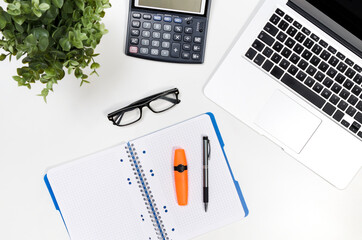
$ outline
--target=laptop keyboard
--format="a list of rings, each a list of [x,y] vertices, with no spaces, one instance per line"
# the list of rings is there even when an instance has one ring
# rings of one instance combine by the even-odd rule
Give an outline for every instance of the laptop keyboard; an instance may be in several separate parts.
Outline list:
[[[362,139],[362,68],[315,34],[278,8],[271,17],[252,45],[245,54],[247,58],[277,79],[283,84],[318,108],[341,126],[347,129],[353,134]]]

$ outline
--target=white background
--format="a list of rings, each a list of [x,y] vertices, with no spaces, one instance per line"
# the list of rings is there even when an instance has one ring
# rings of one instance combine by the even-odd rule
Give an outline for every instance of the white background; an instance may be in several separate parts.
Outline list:
[[[209,29],[205,64],[199,65],[186,65],[162,63],[127,57],[124,53],[126,23],[128,8],[128,0],[112,1],[113,7],[108,9],[104,21],[109,31],[96,50],[102,54],[96,59],[101,63],[100,78],[92,77],[90,85],[79,87],[79,80],[69,75],[55,86],[55,93],[51,93],[46,104],[37,95],[43,87],[39,83],[30,90],[24,87],[20,88],[12,78],[20,62],[0,62],[0,239],[9,240],[31,239],[42,240],[67,240],[68,236],[59,214],[55,209],[42,179],[46,168],[67,161],[98,151],[126,140],[131,139],[205,112],[210,111],[216,115],[226,146],[226,151],[235,174],[240,183],[251,214],[242,221],[198,238],[199,240],[234,239],[270,239],[287,240],[293,239],[362,240],[362,173],[360,172],[346,190],[339,191],[283,152],[268,140],[260,136],[207,99],[203,94],[203,89],[213,71],[220,61],[241,28],[255,8],[257,1],[223,0],[213,0]],[[126,128],[115,127],[106,118],[107,113],[148,95],[177,86],[180,91],[181,103],[173,109],[162,114],[154,114],[145,109],[143,119],[138,123]],[[361,151],[359,148],[350,151]]]

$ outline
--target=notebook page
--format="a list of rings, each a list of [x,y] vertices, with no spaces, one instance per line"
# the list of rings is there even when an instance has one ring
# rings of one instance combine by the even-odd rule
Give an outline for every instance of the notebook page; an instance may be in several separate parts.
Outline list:
[[[120,145],[109,149],[60,166],[49,170],[47,175],[58,203],[69,233],[72,240],[113,240],[117,239],[134,240],[144,239],[149,240],[153,240],[158,239],[143,199],[140,190],[137,180],[126,152],[126,145]]]
[[[240,200],[212,123],[209,116],[205,114],[198,117],[135,140],[131,142],[137,150],[143,169],[152,192],[165,229],[168,237],[173,240],[182,239],[189,239],[199,235],[239,220],[245,216],[245,213]],[[176,147],[180,147],[185,149],[188,165],[189,191],[188,206],[178,206],[176,196],[174,183],[173,152]],[[202,136],[209,136],[211,147],[211,159],[209,163],[209,203],[208,212],[205,213],[202,198]]]

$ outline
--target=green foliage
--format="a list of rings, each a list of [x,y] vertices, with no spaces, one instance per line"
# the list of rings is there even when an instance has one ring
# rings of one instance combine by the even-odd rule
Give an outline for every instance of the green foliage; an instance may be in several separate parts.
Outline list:
[[[90,65],[93,74],[97,74],[96,70],[101,66],[93,59],[100,54],[95,54],[94,50],[99,43],[102,37],[107,31],[101,21],[105,14],[104,10],[111,6],[108,0],[3,0],[8,3],[6,11],[0,6],[0,46],[7,54],[0,54],[0,62],[15,55],[16,59],[22,58],[23,67],[17,69],[17,75],[12,78],[18,82],[18,86],[25,86],[30,89],[32,84],[38,81],[44,84],[44,88],[39,95],[43,97],[45,101],[49,91],[53,91],[53,85],[65,77],[65,67],[69,74],[74,73],[75,77],[81,80],[81,84],[90,82],[86,80],[89,76],[83,73],[83,69]]]

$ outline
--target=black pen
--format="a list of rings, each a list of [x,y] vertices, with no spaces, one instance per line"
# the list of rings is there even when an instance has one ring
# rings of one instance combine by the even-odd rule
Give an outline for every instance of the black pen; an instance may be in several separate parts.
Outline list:
[[[207,136],[204,136],[203,139],[203,200],[205,211],[206,213],[207,211],[209,199],[209,173],[208,168],[209,164],[208,164],[210,157],[210,142]]]

